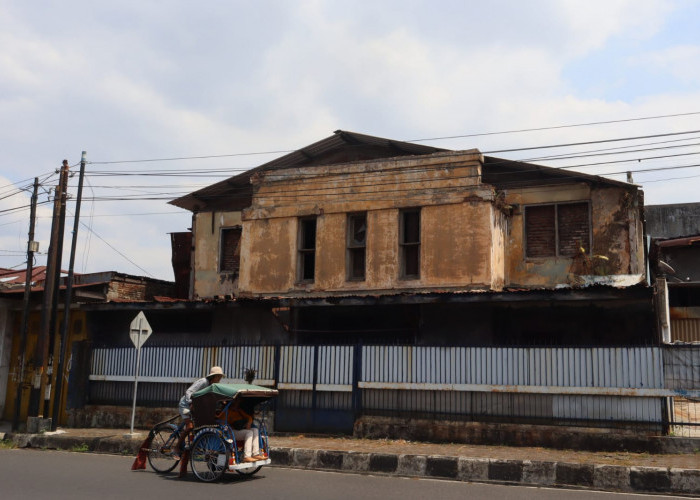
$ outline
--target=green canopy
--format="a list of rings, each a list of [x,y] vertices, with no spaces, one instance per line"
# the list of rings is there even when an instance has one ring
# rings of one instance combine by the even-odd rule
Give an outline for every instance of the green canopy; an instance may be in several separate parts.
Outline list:
[[[277,396],[278,390],[250,384],[230,384],[214,383],[192,395],[193,399],[210,394],[221,396],[223,398],[233,398],[237,396],[248,397],[258,397],[267,398]]]
[[[192,417],[196,426],[209,425],[216,425],[219,418],[218,414],[221,410],[221,402],[229,402],[234,399],[240,399],[241,408],[248,414],[253,415],[258,404],[265,402],[278,395],[278,390],[250,384],[228,384],[214,383],[192,395]]]

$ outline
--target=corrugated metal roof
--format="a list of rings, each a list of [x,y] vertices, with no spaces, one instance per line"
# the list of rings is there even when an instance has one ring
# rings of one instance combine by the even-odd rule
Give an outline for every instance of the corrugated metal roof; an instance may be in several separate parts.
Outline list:
[[[252,195],[251,177],[258,173],[273,170],[321,164],[347,163],[348,159],[332,160],[320,160],[324,156],[352,145],[373,146],[385,149],[388,155],[377,154],[376,158],[397,157],[411,155],[425,155],[452,151],[447,149],[400,141],[342,130],[336,130],[333,135],[280,157],[262,165],[169,202],[171,204],[188,210],[195,211],[212,206],[235,210],[245,208],[251,204]],[[567,171],[529,163],[506,160],[494,157],[484,157],[483,181],[497,186],[504,182],[510,186],[519,185],[552,184],[576,181],[613,185],[630,189],[639,188],[636,185],[578,172]]]
[[[250,187],[250,178],[257,173],[272,170],[287,168],[312,164],[314,160],[328,153],[349,145],[356,145],[379,146],[395,152],[395,156],[414,155],[424,155],[448,150],[429,146],[399,141],[342,130],[336,130],[333,135],[257,167],[169,202],[171,204],[183,208],[194,211],[196,206],[209,199],[215,199],[223,196],[227,193],[232,193],[237,188]]]
[[[529,163],[504,159],[484,155],[484,163],[482,177],[483,182],[497,186],[504,185],[505,187],[514,188],[535,185],[565,183],[570,183],[577,180],[589,183],[612,185],[629,189],[638,189],[637,185],[579,172],[566,170]]]

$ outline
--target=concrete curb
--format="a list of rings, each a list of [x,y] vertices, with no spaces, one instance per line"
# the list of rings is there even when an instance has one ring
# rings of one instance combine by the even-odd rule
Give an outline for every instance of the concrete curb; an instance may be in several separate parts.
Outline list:
[[[293,448],[277,448],[272,450],[271,457],[274,466],[321,470],[437,478],[476,482],[490,482],[533,486],[568,487],[620,492],[653,493],[668,493],[686,495],[700,495],[700,469],[683,469],[585,464],[512,460],[497,460],[477,458],[411,455],[313,450]]]
[[[700,469],[687,469],[602,465],[522,460],[502,460],[446,456],[373,453],[295,448],[272,448],[270,455],[273,466],[318,470],[434,478],[463,481],[536,486],[577,488],[621,492],[652,493],[666,493],[700,496]],[[99,438],[85,438],[46,434],[8,434],[4,437],[18,447],[40,448],[128,455],[137,455],[142,438],[129,439],[124,437]]]

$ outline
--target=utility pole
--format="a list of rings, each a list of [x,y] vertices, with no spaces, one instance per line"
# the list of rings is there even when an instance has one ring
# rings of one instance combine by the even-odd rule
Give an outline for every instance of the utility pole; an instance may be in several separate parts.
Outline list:
[[[38,250],[38,242],[34,241],[35,223],[39,181],[35,176],[31,200],[30,217],[27,251],[27,263],[25,279],[25,288],[23,302],[23,308],[20,335],[20,345],[19,354],[17,392],[15,400],[15,409],[12,427],[16,431],[18,428],[21,410],[21,403],[25,373],[25,354],[28,331],[28,323],[33,266],[34,252]]]
[[[50,321],[51,315],[51,308],[56,287],[55,274],[56,267],[60,268],[60,261],[58,261],[58,248],[61,211],[61,204],[68,174],[68,163],[65,159],[60,172],[59,185],[55,187],[54,206],[51,234],[46,267],[40,327],[34,357],[34,373],[30,398],[29,417],[44,417],[44,397],[47,384],[47,365],[49,350],[49,339],[52,326]]]
[[[56,430],[60,416],[63,386],[63,376],[65,360],[67,356],[66,350],[68,345],[69,331],[70,308],[73,282],[74,276],[74,266],[80,217],[81,202],[86,161],[86,152],[82,151],[77,196],[72,237],[69,267],[64,300],[64,314],[60,337],[59,360],[57,365],[54,401],[52,416],[52,430]]]
[[[54,292],[52,298],[50,313],[49,329],[48,356],[45,360],[47,384],[43,392],[45,400],[43,412],[47,417],[52,414],[51,402],[52,386],[52,376],[56,369],[55,356],[56,335],[58,314],[58,306],[60,294],[60,289],[62,258],[64,242],[66,210],[67,206],[68,177],[69,169],[67,160],[63,160],[63,166],[65,173],[62,179],[59,223],[57,244],[56,245],[56,265],[54,269]]]

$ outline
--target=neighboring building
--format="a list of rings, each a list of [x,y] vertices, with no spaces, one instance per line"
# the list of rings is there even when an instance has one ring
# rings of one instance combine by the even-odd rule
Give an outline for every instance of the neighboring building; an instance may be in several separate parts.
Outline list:
[[[657,205],[646,207],[647,232],[652,239],[650,260],[657,282],[661,304],[659,308],[661,312],[660,325],[666,341],[673,342],[700,342],[700,203]]]
[[[21,331],[26,275],[26,270],[0,270],[0,283],[4,284],[0,290],[0,417],[11,421],[14,415],[17,387],[23,387],[22,408],[20,421],[25,422],[34,360],[34,350],[40,330],[41,305],[46,275],[44,265],[33,268],[28,314],[27,336],[22,340]],[[150,278],[139,277],[116,272],[75,274],[71,306],[71,316],[67,334],[67,351],[83,361],[73,364],[72,369],[89,369],[89,351],[87,347],[95,337],[99,338],[104,330],[109,330],[117,325],[122,327],[122,335],[128,339],[128,327],[130,319],[114,324],[115,316],[110,317],[111,321],[95,321],[86,305],[99,303],[117,305],[123,303],[140,303],[143,307],[163,296],[170,297],[174,292],[174,283]],[[66,278],[62,278],[58,295],[59,309],[56,326],[50,337],[50,363],[58,358],[60,339],[59,333],[62,322]],[[22,344],[25,346],[24,371],[20,369]],[[51,366],[51,383],[55,385],[56,371]],[[66,378],[72,365],[68,361],[65,368]],[[66,404],[66,393],[61,403],[62,409]],[[73,386],[72,391],[79,391],[81,387]]]
[[[267,301],[290,333],[290,342],[381,342],[494,344],[507,342],[544,343],[650,342],[656,338],[650,289],[645,286],[641,189],[634,185],[574,172],[483,156],[478,150],[450,151],[337,130],[332,136],[276,160],[171,202],[193,212],[191,299],[231,298]]]
[[[683,204],[649,205],[645,207],[645,214],[647,229],[647,233],[653,238],[668,239],[700,234],[700,203],[687,203]]]

